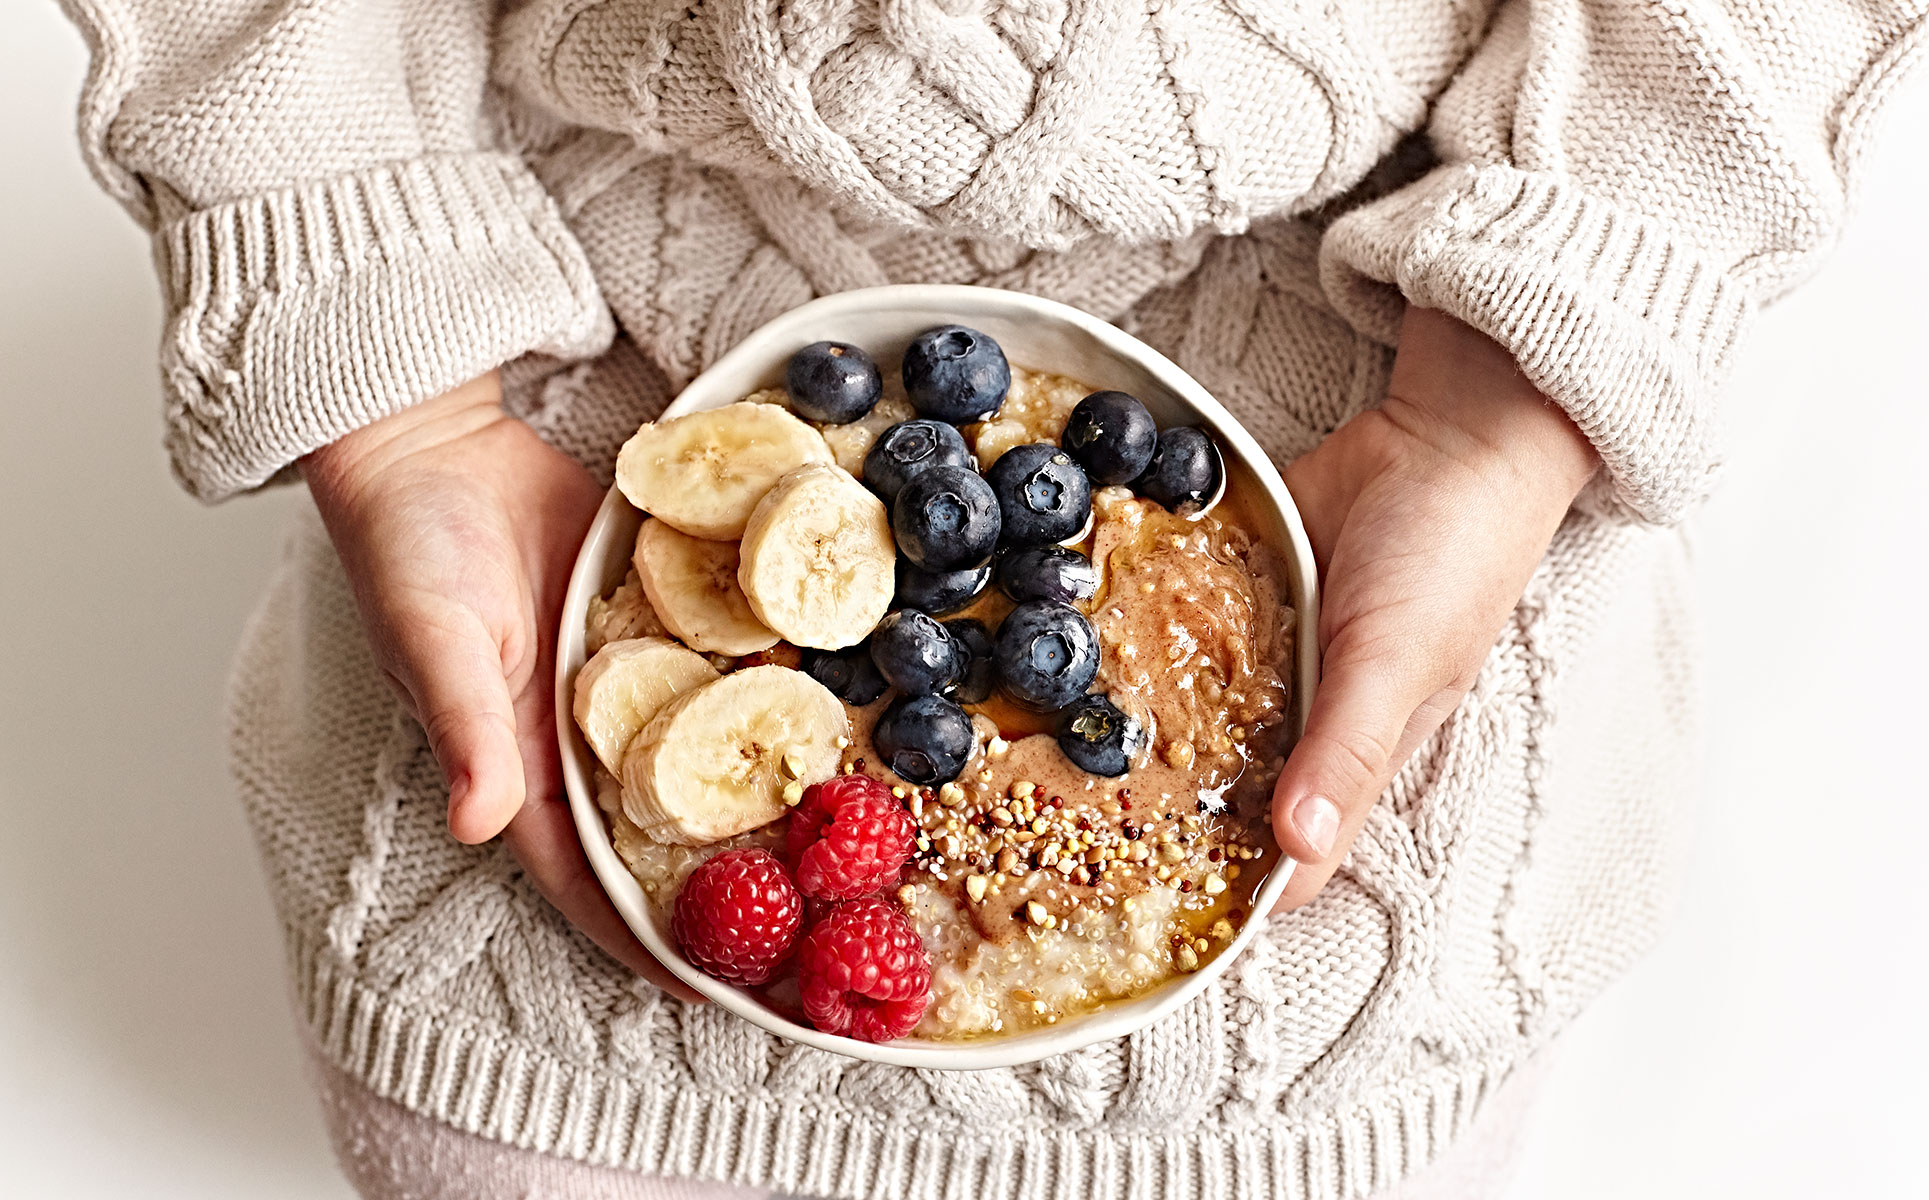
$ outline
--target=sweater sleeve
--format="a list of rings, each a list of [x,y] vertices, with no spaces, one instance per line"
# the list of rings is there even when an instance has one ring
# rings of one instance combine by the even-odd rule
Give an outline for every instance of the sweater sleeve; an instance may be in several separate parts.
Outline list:
[[[518,156],[497,145],[485,106],[494,0],[65,0],[93,55],[79,110],[83,152],[98,180],[149,231],[165,304],[161,353],[167,445],[175,472],[189,492],[211,501],[260,485],[311,449],[527,352],[588,355],[607,342],[612,326],[585,259],[553,203]]]
[[[1429,129],[1440,165],[1414,183],[1341,216],[1325,234],[1320,264],[1327,289],[1348,319],[1373,336],[1393,342],[1405,302],[1446,311],[1510,347],[1528,378],[1571,415],[1601,453],[1609,506],[1648,522],[1673,522],[1706,493],[1717,464],[1715,397],[1754,309],[1803,277],[1838,232],[1871,114],[1924,45],[1926,0],[1506,0],[1474,57],[1436,105]]]

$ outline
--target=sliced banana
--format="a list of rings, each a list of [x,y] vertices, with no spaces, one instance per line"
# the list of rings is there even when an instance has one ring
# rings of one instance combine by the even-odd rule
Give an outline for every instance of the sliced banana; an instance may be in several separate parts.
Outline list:
[[[679,695],[718,678],[720,673],[701,655],[667,638],[647,637],[609,642],[582,667],[575,680],[573,710],[575,720],[598,759],[613,772],[620,770],[624,754],[634,736],[664,706]]]
[[[616,464],[616,483],[626,497],[640,509],[690,536],[716,540],[739,539],[756,504],[783,474],[804,463],[833,461],[830,449],[818,432],[785,409],[771,404],[742,402],[644,425],[621,447]]]
[[[778,641],[780,636],[758,620],[738,583],[739,549],[737,543],[705,540],[688,535],[653,517],[639,527],[633,560],[647,599],[665,628],[692,649],[735,656],[767,649]]]
[[[893,594],[896,549],[883,503],[844,469],[830,464],[810,464],[788,473],[759,503],[744,533],[738,579],[752,612],[766,625],[795,645],[829,650],[853,645],[869,635],[888,610]]]
[[[623,763],[623,804],[626,815],[656,841],[685,845],[703,845],[765,825],[787,810],[786,790],[796,793],[837,773],[841,756],[837,741],[850,735],[843,706],[829,690],[801,671],[775,665],[744,668],[671,700],[635,738]]]

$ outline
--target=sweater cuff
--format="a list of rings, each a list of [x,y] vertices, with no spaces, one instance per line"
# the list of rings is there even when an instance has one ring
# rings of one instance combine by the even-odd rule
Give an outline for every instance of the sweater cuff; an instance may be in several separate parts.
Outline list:
[[[189,213],[156,230],[156,250],[169,311],[162,345],[167,445],[175,473],[189,492],[211,502],[260,485],[303,455],[365,424],[444,392],[526,352],[582,358],[608,344],[614,330],[586,260],[555,206],[521,161],[508,154],[480,153],[421,158],[276,191]]]
[[[1752,306],[1746,292],[1703,252],[1659,224],[1584,192],[1568,179],[1496,165],[1439,167],[1413,184],[1341,217],[1326,233],[1321,252],[1322,284],[1339,312],[1362,332],[1392,346],[1407,302],[1448,313],[1507,346],[1531,383],[1566,410],[1603,458],[1607,505],[1648,523],[1672,523],[1707,493],[1717,468],[1715,395]]]

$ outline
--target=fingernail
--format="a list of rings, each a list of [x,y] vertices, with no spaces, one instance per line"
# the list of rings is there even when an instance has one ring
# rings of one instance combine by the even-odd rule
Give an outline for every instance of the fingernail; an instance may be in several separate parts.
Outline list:
[[[1302,837],[1322,859],[1331,853],[1339,830],[1341,813],[1334,803],[1323,796],[1310,795],[1303,798],[1294,806],[1291,823]]]

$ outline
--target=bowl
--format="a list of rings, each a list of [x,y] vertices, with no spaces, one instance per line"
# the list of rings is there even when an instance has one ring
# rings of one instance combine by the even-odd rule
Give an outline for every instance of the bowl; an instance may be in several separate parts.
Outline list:
[[[1317,679],[1316,573],[1312,551],[1292,497],[1260,446],[1205,389],[1166,357],[1118,328],[1070,306],[1020,293],[967,286],[907,285],[863,289],[831,295],[785,313],[751,334],[690,383],[662,414],[669,417],[729,404],[760,388],[781,386],[787,358],[800,347],[824,339],[863,346],[889,372],[915,334],[940,324],[963,323],[991,335],[1015,365],[1066,375],[1098,389],[1124,390],[1142,400],[1161,425],[1198,424],[1216,436],[1230,476],[1247,499],[1246,518],[1283,558],[1290,601],[1296,610],[1291,730],[1299,735]],[[618,911],[646,948],[680,979],[721,1007],[787,1040],[861,1059],[909,1067],[974,1070],[1031,1062],[1130,1033],[1169,1014],[1202,992],[1259,933],[1263,920],[1248,920],[1231,943],[1202,968],[1144,994],[1038,1030],[952,1043],[909,1038],[879,1045],[830,1034],[792,1020],[754,995],[703,974],[684,959],[611,843],[608,827],[594,797],[594,757],[571,719],[574,676],[585,662],[585,622],[590,601],[623,580],[641,515],[612,487],[585,538],[566,593],[558,644],[555,704],[568,802],[588,860]],[[1282,856],[1256,893],[1254,913],[1267,913],[1283,891],[1293,863]]]

